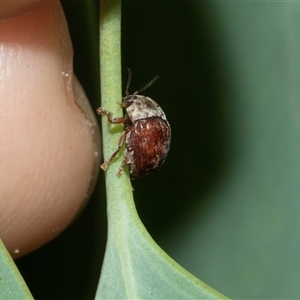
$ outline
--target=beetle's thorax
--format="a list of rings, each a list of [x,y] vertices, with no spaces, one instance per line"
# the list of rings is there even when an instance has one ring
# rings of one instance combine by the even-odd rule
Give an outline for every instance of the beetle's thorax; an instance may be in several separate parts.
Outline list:
[[[160,107],[155,101],[148,97],[141,95],[130,95],[122,98],[122,104],[126,111],[128,116],[131,120],[133,122],[137,120],[155,117],[163,118],[161,119],[166,120],[166,117],[163,111]]]

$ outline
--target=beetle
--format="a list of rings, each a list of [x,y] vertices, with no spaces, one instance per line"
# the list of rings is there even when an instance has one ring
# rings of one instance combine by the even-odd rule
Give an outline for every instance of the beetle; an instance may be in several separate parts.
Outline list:
[[[143,91],[152,85],[158,79],[158,75],[143,87],[132,94],[128,91],[131,83],[132,73],[128,67],[128,80],[125,93],[125,97],[123,97],[121,105],[125,109],[126,113],[123,117],[119,117],[113,118],[113,114],[101,107],[97,108],[97,113],[101,115],[106,115],[109,122],[113,124],[124,124],[124,131],[120,137],[116,151],[112,154],[108,160],[100,166],[105,171],[123,146],[124,141],[126,145],[124,159],[116,175],[121,175],[124,167],[128,167],[131,179],[144,176],[160,168],[165,161],[170,148],[171,138],[171,128],[165,114],[159,105],[152,99],[146,96],[138,95],[139,92]]]

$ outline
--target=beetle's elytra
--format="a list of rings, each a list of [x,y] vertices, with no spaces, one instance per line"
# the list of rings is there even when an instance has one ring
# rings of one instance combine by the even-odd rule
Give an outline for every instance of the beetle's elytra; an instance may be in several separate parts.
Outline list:
[[[119,140],[117,149],[106,162],[101,165],[102,170],[106,170],[113,159],[118,154],[125,141],[126,145],[124,159],[117,174],[121,175],[124,167],[128,166],[131,179],[146,175],[159,168],[164,162],[169,151],[171,139],[171,128],[161,107],[153,100],[146,96],[137,94],[146,89],[154,83],[158,79],[158,75],[142,88],[130,95],[128,91],[131,81],[131,70],[128,68],[129,76],[125,93],[121,104],[126,112],[124,117],[113,118],[112,113],[106,110],[101,107],[97,109],[97,114],[106,115],[109,122],[113,124],[119,124],[124,123],[125,128]]]

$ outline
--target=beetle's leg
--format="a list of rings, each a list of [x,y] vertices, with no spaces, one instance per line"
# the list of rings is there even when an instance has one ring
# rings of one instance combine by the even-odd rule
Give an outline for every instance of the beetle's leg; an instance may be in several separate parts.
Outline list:
[[[131,158],[129,152],[133,150],[127,145],[126,144],[126,149],[125,153],[124,158],[119,169],[117,173],[118,176],[121,176],[123,172],[125,166],[129,168],[129,172],[130,174],[132,165]],[[127,135],[129,131],[130,133],[130,128],[126,127],[125,130],[125,131]],[[130,176],[131,178],[131,173]]]
[[[119,117],[113,118],[113,116],[112,112],[110,112],[106,110],[101,107],[100,106],[97,110],[97,113],[100,115],[106,115],[109,122],[113,124],[120,124],[124,123],[128,121],[128,117],[124,116],[126,117]]]
[[[124,131],[120,137],[118,144],[118,146],[117,150],[113,153],[109,159],[100,166],[104,171],[107,170],[107,169],[109,165],[113,159],[118,153],[122,147],[125,141],[126,133],[126,131]]]
[[[128,166],[127,165],[125,161],[124,159],[117,173],[118,176],[121,176],[123,171],[124,167]]]

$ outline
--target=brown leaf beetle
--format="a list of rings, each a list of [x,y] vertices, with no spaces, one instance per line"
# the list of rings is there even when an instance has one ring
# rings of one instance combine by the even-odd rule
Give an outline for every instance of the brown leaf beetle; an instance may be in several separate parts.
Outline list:
[[[121,105],[125,109],[126,113],[124,117],[113,118],[112,113],[106,110],[101,107],[97,109],[97,113],[101,115],[106,115],[109,122],[113,124],[119,124],[124,123],[124,131],[119,140],[117,149],[106,162],[101,165],[102,170],[106,170],[113,159],[118,154],[125,141],[126,145],[124,159],[116,175],[121,175],[124,167],[127,166],[129,169],[131,179],[146,175],[161,167],[165,160],[170,149],[171,135],[171,129],[165,114],[159,105],[153,100],[146,96],[137,94],[149,87],[158,79],[158,75],[142,88],[130,95],[128,91],[131,81],[131,70],[128,69],[129,75],[125,95],[122,99]]]

